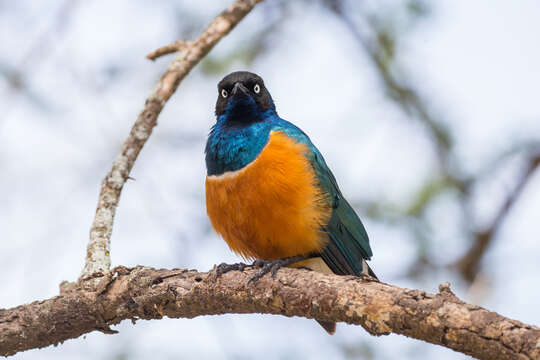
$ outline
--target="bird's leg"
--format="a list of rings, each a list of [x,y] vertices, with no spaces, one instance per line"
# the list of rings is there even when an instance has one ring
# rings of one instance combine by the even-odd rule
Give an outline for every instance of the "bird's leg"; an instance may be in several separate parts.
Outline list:
[[[266,274],[270,272],[272,274],[273,278],[277,272],[281,267],[285,267],[300,261],[306,260],[310,258],[310,256],[292,256],[294,257],[281,258],[273,260],[266,260],[258,259],[253,262],[252,267],[259,267],[260,271],[249,279],[248,283],[250,283],[258,280]]]
[[[379,282],[379,280],[376,275],[366,262],[365,259],[362,259],[362,271],[360,275],[360,276],[363,280],[370,281]]]
[[[254,260],[252,264],[238,263],[230,264],[222,263],[216,267],[215,275],[218,277],[228,272],[233,271],[244,271],[246,267],[260,268],[259,272],[250,278],[249,282],[257,281],[259,279],[269,272],[274,276],[281,267],[285,267],[290,265],[301,261],[306,260],[313,256],[297,256],[282,258],[271,260],[266,260],[258,259]]]
[[[220,276],[230,271],[242,271],[247,267],[254,266],[243,263],[236,263],[232,264],[222,263],[216,267],[216,273],[215,271],[216,276]]]

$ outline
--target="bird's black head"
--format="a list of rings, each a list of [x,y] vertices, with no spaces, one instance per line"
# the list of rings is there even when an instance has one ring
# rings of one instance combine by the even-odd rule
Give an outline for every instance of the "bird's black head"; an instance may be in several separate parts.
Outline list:
[[[228,75],[221,80],[218,85],[218,97],[215,112],[217,116],[226,115],[226,122],[243,123],[262,121],[262,114],[268,110],[275,110],[273,102],[269,92],[265,87],[263,79],[254,73],[239,71]]]

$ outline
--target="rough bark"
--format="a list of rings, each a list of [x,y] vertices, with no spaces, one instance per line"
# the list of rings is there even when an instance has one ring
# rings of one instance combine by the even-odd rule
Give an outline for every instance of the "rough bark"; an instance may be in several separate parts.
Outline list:
[[[115,215],[122,189],[141,150],[157,124],[157,119],[165,104],[175,91],[182,80],[199,61],[252,10],[255,5],[262,0],[237,0],[226,10],[216,17],[198,39],[190,43],[182,42],[176,42],[179,53],[161,77],[146,100],[144,106],[123,145],[120,153],[116,158],[111,169],[102,182],[95,217],[90,232],[85,265],[80,278],[86,278],[97,272],[107,272],[110,268],[110,240]],[[156,50],[153,58],[172,52],[169,46]]]
[[[540,359],[540,329],[463,302],[450,291],[448,284],[441,285],[438,294],[430,294],[423,291],[406,289],[378,282],[367,282],[355,277],[330,275],[295,269],[281,269],[274,279],[268,275],[254,283],[248,284],[248,279],[254,274],[254,270],[232,271],[216,279],[214,272],[202,273],[191,270],[160,270],[144,267],[129,268],[119,267],[94,281],[86,280],[76,283],[62,283],[60,296],[0,311],[0,355],[7,356],[21,351],[48,346],[97,330],[108,333],[114,333],[110,326],[125,320],[172,318],[192,318],[197,316],[231,313],[262,313],[304,317],[360,325],[372,335],[400,334],[446,347],[482,359]]]

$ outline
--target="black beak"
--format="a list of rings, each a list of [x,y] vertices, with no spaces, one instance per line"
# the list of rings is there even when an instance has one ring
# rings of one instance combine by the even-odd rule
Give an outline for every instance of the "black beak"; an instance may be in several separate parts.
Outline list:
[[[232,92],[232,95],[235,96],[249,96],[249,91],[242,83],[238,82],[237,81],[234,85]]]

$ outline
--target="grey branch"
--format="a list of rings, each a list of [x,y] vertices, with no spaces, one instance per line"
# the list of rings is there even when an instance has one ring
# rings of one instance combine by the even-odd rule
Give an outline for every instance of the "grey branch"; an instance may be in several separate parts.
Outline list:
[[[372,335],[399,334],[440,345],[480,359],[540,359],[540,328],[509,319],[480,307],[464,303],[451,292],[448,284],[440,285],[438,295],[416,290],[406,289],[378,282],[367,282],[357,277],[330,275],[296,269],[281,269],[273,280],[269,274],[255,283],[247,283],[256,270],[233,271],[217,278],[214,272],[202,273],[192,270],[158,270],[141,266],[131,269],[119,267],[92,281],[86,280],[76,283],[63,283],[60,295],[50,299],[0,311],[0,356],[9,356],[21,351],[56,344],[96,330],[108,333],[116,333],[109,326],[128,320],[172,318],[193,318],[197,316],[233,313],[260,313],[302,317],[360,325]],[[366,336],[359,331],[358,337]]]
[[[180,83],[193,67],[226,35],[247,15],[260,0],[237,0],[226,10],[216,17],[197,40],[187,43],[181,48],[176,57],[159,80],[147,98],[143,109],[140,113],[123,145],[120,153],[116,158],[111,169],[102,182],[95,217],[90,232],[85,265],[81,275],[81,279],[91,277],[93,273],[105,272],[110,269],[110,239],[113,227],[114,218],[119,201],[122,189],[141,150],[157,124],[157,119],[165,104],[175,91]]]

